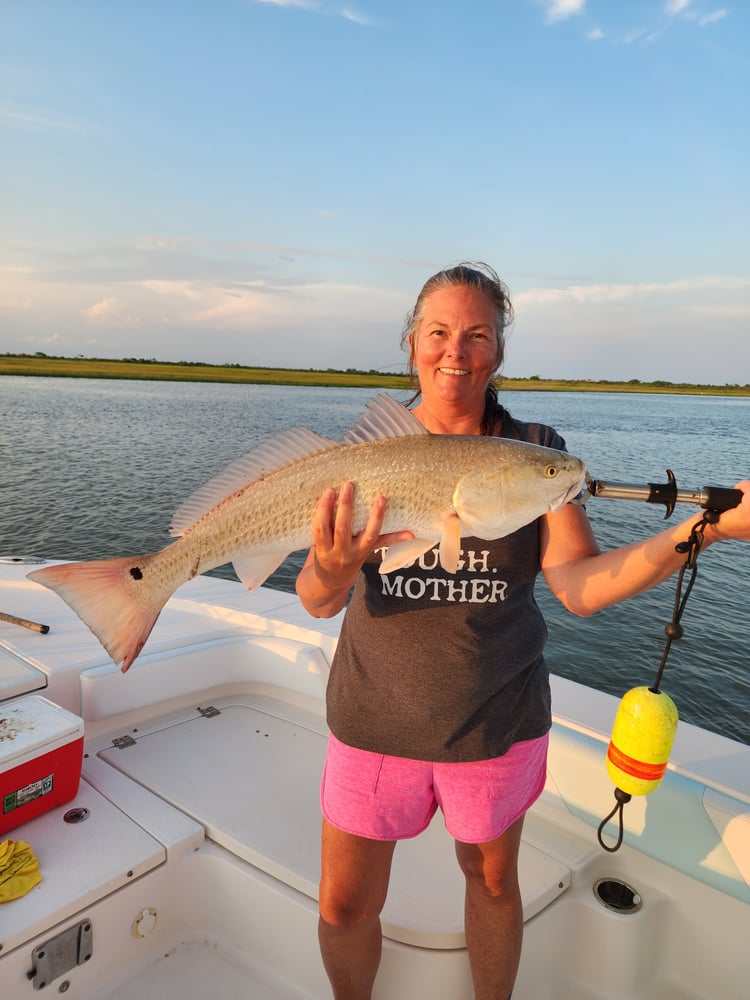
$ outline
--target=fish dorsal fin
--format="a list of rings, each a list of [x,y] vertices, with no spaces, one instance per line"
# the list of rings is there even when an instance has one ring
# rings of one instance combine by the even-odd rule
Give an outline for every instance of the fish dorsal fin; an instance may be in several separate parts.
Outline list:
[[[343,445],[366,443],[381,439],[430,433],[407,408],[396,401],[390,394],[381,393],[369,401],[363,414],[341,439]]]
[[[178,509],[173,516],[170,531],[173,536],[181,536],[199,520],[219,503],[254,481],[300,459],[338,447],[338,443],[323,437],[306,428],[302,427],[283,431],[275,435],[241,458],[232,463],[216,476],[193,493]]]

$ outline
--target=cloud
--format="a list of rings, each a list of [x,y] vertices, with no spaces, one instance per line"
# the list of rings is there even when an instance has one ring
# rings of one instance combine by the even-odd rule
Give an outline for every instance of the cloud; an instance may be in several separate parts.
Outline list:
[[[662,282],[591,284],[572,284],[555,288],[532,287],[514,295],[516,318],[506,369],[508,375],[570,378],[665,379],[670,381],[721,384],[745,380],[750,367],[750,341],[745,337],[750,309],[750,277],[707,275]]]
[[[688,311],[694,315],[707,316],[714,319],[727,318],[735,318],[745,320],[750,320],[750,302],[733,304],[729,303],[710,304],[710,305],[697,304],[687,307]]]
[[[63,356],[137,357],[294,367],[347,367],[400,369],[405,359],[397,344],[404,316],[413,303],[412,265],[430,273],[443,263],[324,253],[313,247],[293,248],[296,262],[279,261],[281,246],[207,241],[157,234],[133,242],[54,253],[36,248],[38,261],[28,266],[34,247],[25,245],[16,266],[0,267],[0,308],[13,309],[4,325],[3,350],[27,352],[52,348]],[[597,282],[584,274],[511,273],[516,317],[507,374],[559,377],[616,377],[721,383],[737,381],[736,372],[750,370],[750,343],[746,335],[750,309],[750,276],[701,275],[666,281]],[[367,261],[362,280],[352,262]]]
[[[142,287],[157,295],[167,296],[190,301],[197,301],[201,299],[201,295],[198,289],[202,283],[188,280],[145,280],[140,283]]]
[[[675,16],[687,10],[692,4],[693,0],[667,0],[665,7],[665,13],[669,16]]]
[[[677,19],[694,24],[702,28],[719,21],[728,16],[730,12],[728,8],[720,8],[704,13],[693,6],[695,0],[668,0],[663,5],[661,12],[655,11],[653,23],[640,25],[621,32],[610,30],[606,32],[596,28],[586,33],[586,39],[590,41],[599,41],[606,37],[612,44],[628,46],[638,43],[639,47],[649,45],[661,40],[672,28]]]
[[[34,273],[32,268],[25,266],[18,266],[0,265],[0,310],[29,310],[33,308],[34,302],[33,296],[29,290],[29,279],[33,279]]]
[[[159,235],[155,236],[142,236],[136,238],[133,245],[135,250],[150,253],[154,252],[159,253],[167,251],[178,251],[189,250],[193,240],[189,237],[168,236]]]
[[[686,19],[693,21],[702,28],[710,24],[718,22],[728,16],[729,12],[728,8],[718,8],[712,11],[705,13],[701,13],[693,7],[693,0],[668,0],[665,6],[665,12],[668,16],[673,17],[684,15]]]
[[[539,0],[546,11],[546,21],[549,23],[554,23],[582,13],[585,7],[586,0]]]
[[[62,117],[53,117],[47,114],[31,113],[25,111],[13,110],[10,106],[0,107],[0,123],[9,127],[13,127],[37,130],[49,130],[75,132],[83,132],[84,128],[79,124]]]
[[[343,18],[363,27],[374,27],[374,22],[365,15],[353,10],[350,8],[344,8],[339,12]]]
[[[726,8],[721,8],[698,17],[697,22],[701,28],[713,23],[717,22],[728,16],[729,12]]]
[[[622,302],[657,295],[669,296],[674,295],[686,296],[713,291],[720,291],[728,293],[750,289],[750,278],[736,278],[717,276],[707,276],[662,283],[587,285],[572,285],[564,288],[530,289],[515,296],[515,305],[553,306],[567,302],[582,306]]]
[[[364,14],[348,6],[336,9],[327,4],[325,5],[318,0],[256,0],[256,2],[286,8],[295,8],[318,12],[325,15],[339,16],[359,26],[368,27],[374,26],[375,22]]]
[[[325,282],[290,283],[256,280],[221,284],[197,281],[144,281],[140,286],[161,299],[159,306],[140,298],[140,308],[150,316],[168,315],[170,324],[211,330],[266,331],[283,326],[304,329],[311,323],[356,325],[364,314],[371,320],[390,316],[393,302],[398,302],[400,316],[411,304],[401,294],[361,285]]]
[[[643,38],[646,34],[646,29],[642,28],[637,28],[629,31],[622,38],[622,44],[626,45],[630,45]]]
[[[256,0],[260,3],[269,4],[281,7],[292,7],[310,9],[317,9],[320,5],[314,0]]]
[[[132,321],[126,315],[125,307],[122,301],[116,296],[105,298],[83,310],[84,314],[90,323],[97,325],[109,325],[113,323],[122,325]]]
[[[40,250],[39,280],[54,283],[65,281],[78,285],[107,284],[151,280],[211,280],[219,282],[246,280],[251,271],[254,275],[275,269],[278,258],[307,259],[310,267],[325,268],[330,261],[361,262],[437,270],[443,261],[379,255],[355,251],[334,251],[310,246],[264,243],[245,240],[211,240],[186,236],[153,235],[139,237],[132,241],[62,251]],[[326,210],[325,217],[332,219],[336,217],[334,212]]]

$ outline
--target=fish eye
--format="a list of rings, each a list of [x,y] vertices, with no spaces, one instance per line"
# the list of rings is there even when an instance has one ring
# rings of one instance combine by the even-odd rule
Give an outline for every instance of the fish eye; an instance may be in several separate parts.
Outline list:
[[[552,465],[550,465],[545,468],[544,473],[545,477],[549,479],[554,479],[558,473],[558,468]]]

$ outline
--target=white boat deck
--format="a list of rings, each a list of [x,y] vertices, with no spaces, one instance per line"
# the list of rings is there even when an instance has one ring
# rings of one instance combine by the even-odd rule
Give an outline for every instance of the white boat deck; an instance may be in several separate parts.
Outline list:
[[[25,897],[0,908],[0,977],[3,1000],[30,997],[39,984],[29,977],[34,949],[83,920],[93,925],[93,958],[56,976],[48,989],[95,1000],[199,1000],[324,998],[330,994],[317,951],[316,910],[320,816],[318,794],[326,737],[322,698],[337,625],[304,619],[290,594],[248,593],[221,580],[199,580],[187,587],[160,620],[152,646],[125,677],[106,663],[90,638],[49,593],[36,588],[33,614],[22,588],[0,588],[0,602],[9,613],[43,620],[55,616],[49,637],[0,625],[1,661],[22,686],[41,676],[45,694],[86,719],[86,754],[77,799],[13,830],[12,837],[29,841],[40,860],[44,882]],[[715,736],[683,730],[672,770],[659,792],[632,806],[622,851],[608,856],[596,844],[595,827],[613,800],[602,762],[614,699],[557,681],[548,788],[526,821],[520,871],[526,924],[524,954],[513,1000],[744,1000],[750,975],[749,750]],[[463,889],[450,840],[438,815],[424,835],[398,845],[384,923],[386,942],[374,1000],[469,1000],[472,994],[463,938]],[[633,885],[643,904],[631,913],[611,911],[594,896],[593,886],[603,876]],[[64,823],[65,812],[78,807],[90,810],[83,823]]]
[[[180,712],[151,723],[147,732],[138,731],[133,745],[100,750],[98,756],[199,822],[211,839],[236,856],[317,901],[320,831],[319,786],[325,754],[326,734],[322,718],[282,698],[259,693],[244,699],[216,699],[207,718],[195,711]],[[401,845],[394,862],[393,885],[383,916],[385,935],[395,940],[424,947],[448,949],[464,948],[462,879],[456,865],[452,842],[438,817],[425,835]],[[521,873],[525,918],[529,919],[570,885],[571,869],[526,843],[522,848]],[[433,877],[436,870],[445,874],[438,881]]]

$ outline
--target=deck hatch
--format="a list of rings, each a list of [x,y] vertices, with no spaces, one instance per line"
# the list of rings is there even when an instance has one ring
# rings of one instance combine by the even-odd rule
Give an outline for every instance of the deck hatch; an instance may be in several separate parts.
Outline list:
[[[324,721],[281,697],[253,693],[251,704],[231,697],[213,702],[221,712],[207,724],[193,709],[152,721],[148,730],[140,727],[136,744],[123,754],[110,747],[98,751],[98,756],[203,825],[208,837],[240,858],[315,900],[320,876],[320,780],[325,758],[327,735]],[[438,816],[419,837],[400,843],[393,862],[393,874],[382,918],[385,936],[406,944],[450,950],[464,947],[464,882],[455,859],[454,844]],[[560,895],[570,885],[571,873],[567,866],[528,843],[522,843],[519,864],[525,919],[530,919]]]

